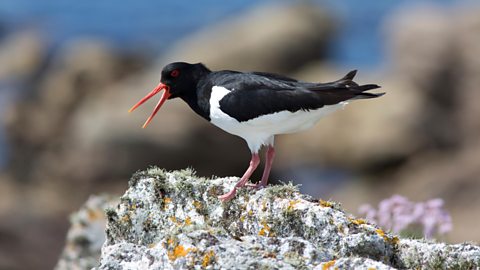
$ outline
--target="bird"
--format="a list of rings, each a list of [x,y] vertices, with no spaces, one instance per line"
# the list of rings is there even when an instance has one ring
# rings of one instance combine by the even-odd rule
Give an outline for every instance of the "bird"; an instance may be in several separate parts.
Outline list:
[[[201,63],[174,62],[167,65],[162,69],[160,82],[156,87],[129,110],[131,112],[155,95],[163,91],[159,101],[142,127],[147,127],[166,100],[179,98],[186,102],[193,111],[212,124],[229,133],[241,137],[246,141],[251,153],[251,159],[248,167],[244,174],[230,191],[218,197],[222,202],[228,201],[234,198],[238,189],[242,187],[262,188],[267,186],[275,154],[274,141],[276,135],[294,133],[308,129],[315,125],[321,118],[343,107],[351,101],[359,99],[367,99],[379,97],[386,93],[370,93],[366,91],[381,87],[375,84],[360,85],[353,81],[357,71],[351,71],[339,80],[325,83],[309,82],[298,80],[279,74],[264,72],[244,72],[229,70],[212,71]],[[264,171],[261,180],[256,184],[248,183],[249,179],[260,163],[259,151],[262,147],[266,148]]]

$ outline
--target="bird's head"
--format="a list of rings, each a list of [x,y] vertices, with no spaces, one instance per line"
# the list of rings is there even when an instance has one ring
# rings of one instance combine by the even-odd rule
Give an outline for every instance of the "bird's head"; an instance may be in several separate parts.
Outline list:
[[[207,73],[210,72],[203,64],[199,63],[195,64],[191,64],[183,62],[176,62],[166,65],[162,70],[160,83],[148,94],[133,106],[128,112],[131,112],[155,95],[163,90],[164,91],[154,110],[143,126],[144,129],[149,124],[160,108],[167,99],[171,99],[188,95],[191,91],[196,91],[196,87],[199,79]]]

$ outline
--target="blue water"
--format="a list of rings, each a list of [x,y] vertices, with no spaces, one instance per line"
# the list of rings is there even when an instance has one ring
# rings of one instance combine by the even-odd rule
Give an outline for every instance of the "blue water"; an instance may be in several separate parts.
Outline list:
[[[99,1],[89,0],[78,1],[58,0],[0,0],[0,22],[14,28],[29,26],[34,26],[40,30],[56,45],[69,39],[81,36],[93,36],[108,40],[120,47],[133,47],[137,45],[154,50],[161,50],[171,45],[174,41],[211,23],[220,21],[239,14],[256,5],[277,1],[234,0],[222,1],[205,0],[199,1],[163,1],[153,0],[133,1],[103,0]],[[408,5],[431,2],[440,5],[449,5],[462,3],[468,1],[456,0],[433,0],[429,1],[413,0],[388,0],[384,1],[372,0],[315,0],[314,3],[329,8],[335,18],[339,19],[341,30],[340,34],[331,46],[331,60],[346,68],[373,67],[383,61],[383,44],[381,36],[382,22],[391,15],[395,9]]]
[[[140,48],[160,52],[173,44],[178,39],[212,23],[236,16],[260,3],[271,2],[279,2],[279,0],[260,1],[250,0],[239,0],[217,1],[210,0],[194,1],[170,1],[148,0],[137,1],[91,0],[74,1],[64,0],[0,0],[0,31],[13,32],[19,29],[34,27],[43,33],[53,49],[73,38],[84,36],[100,38],[110,42],[120,48]],[[394,10],[409,5],[429,2],[438,5],[454,5],[478,1],[448,0],[435,0],[429,1],[411,0],[313,0],[316,4],[324,6],[331,10],[332,15],[340,22],[340,32],[333,42],[329,54],[330,60],[343,69],[362,68],[374,68],[384,61],[382,31],[383,21],[389,17]],[[0,169],[4,163],[6,149],[0,128]],[[0,83],[0,106],[6,102],[6,88],[2,88]]]
[[[132,1],[105,0],[97,1],[87,0],[79,1],[57,0],[42,1],[34,0],[0,0],[0,18],[11,25],[18,26],[34,25],[41,29],[55,44],[78,36],[90,36],[97,37],[111,41],[121,47],[149,46],[159,50],[164,48],[177,39],[204,26],[242,12],[257,2],[253,0],[240,0],[218,1],[209,0],[195,1],[162,1],[154,0]]]

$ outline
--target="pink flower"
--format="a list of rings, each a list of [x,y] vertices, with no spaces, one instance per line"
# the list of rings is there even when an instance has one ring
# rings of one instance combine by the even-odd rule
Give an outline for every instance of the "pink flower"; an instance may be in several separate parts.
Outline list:
[[[371,221],[384,228],[391,230],[397,234],[409,228],[421,227],[423,231],[423,235],[427,238],[431,238],[436,235],[443,235],[451,231],[453,227],[450,214],[444,208],[444,201],[438,198],[423,202],[415,203],[400,195],[393,195],[392,197],[381,201],[378,206],[378,210],[367,204],[359,207],[359,213],[365,216],[367,220]]]

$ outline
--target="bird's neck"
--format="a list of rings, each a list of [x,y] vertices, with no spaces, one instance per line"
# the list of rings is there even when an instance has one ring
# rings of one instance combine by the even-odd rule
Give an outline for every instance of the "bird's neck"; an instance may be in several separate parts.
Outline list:
[[[195,90],[187,92],[189,93],[180,97],[184,100],[190,107],[193,111],[208,121],[210,121],[210,105],[209,103],[211,91],[207,91],[209,87],[204,84],[202,79],[197,85]]]
[[[196,89],[190,89],[190,91],[186,91],[186,93],[180,97],[191,107],[191,109],[195,112],[202,117],[208,121],[210,121],[210,105],[209,103],[211,88],[208,84],[208,80],[207,79],[212,72],[207,67],[200,63],[195,65],[195,70],[194,74],[193,79],[196,83],[193,87]]]

